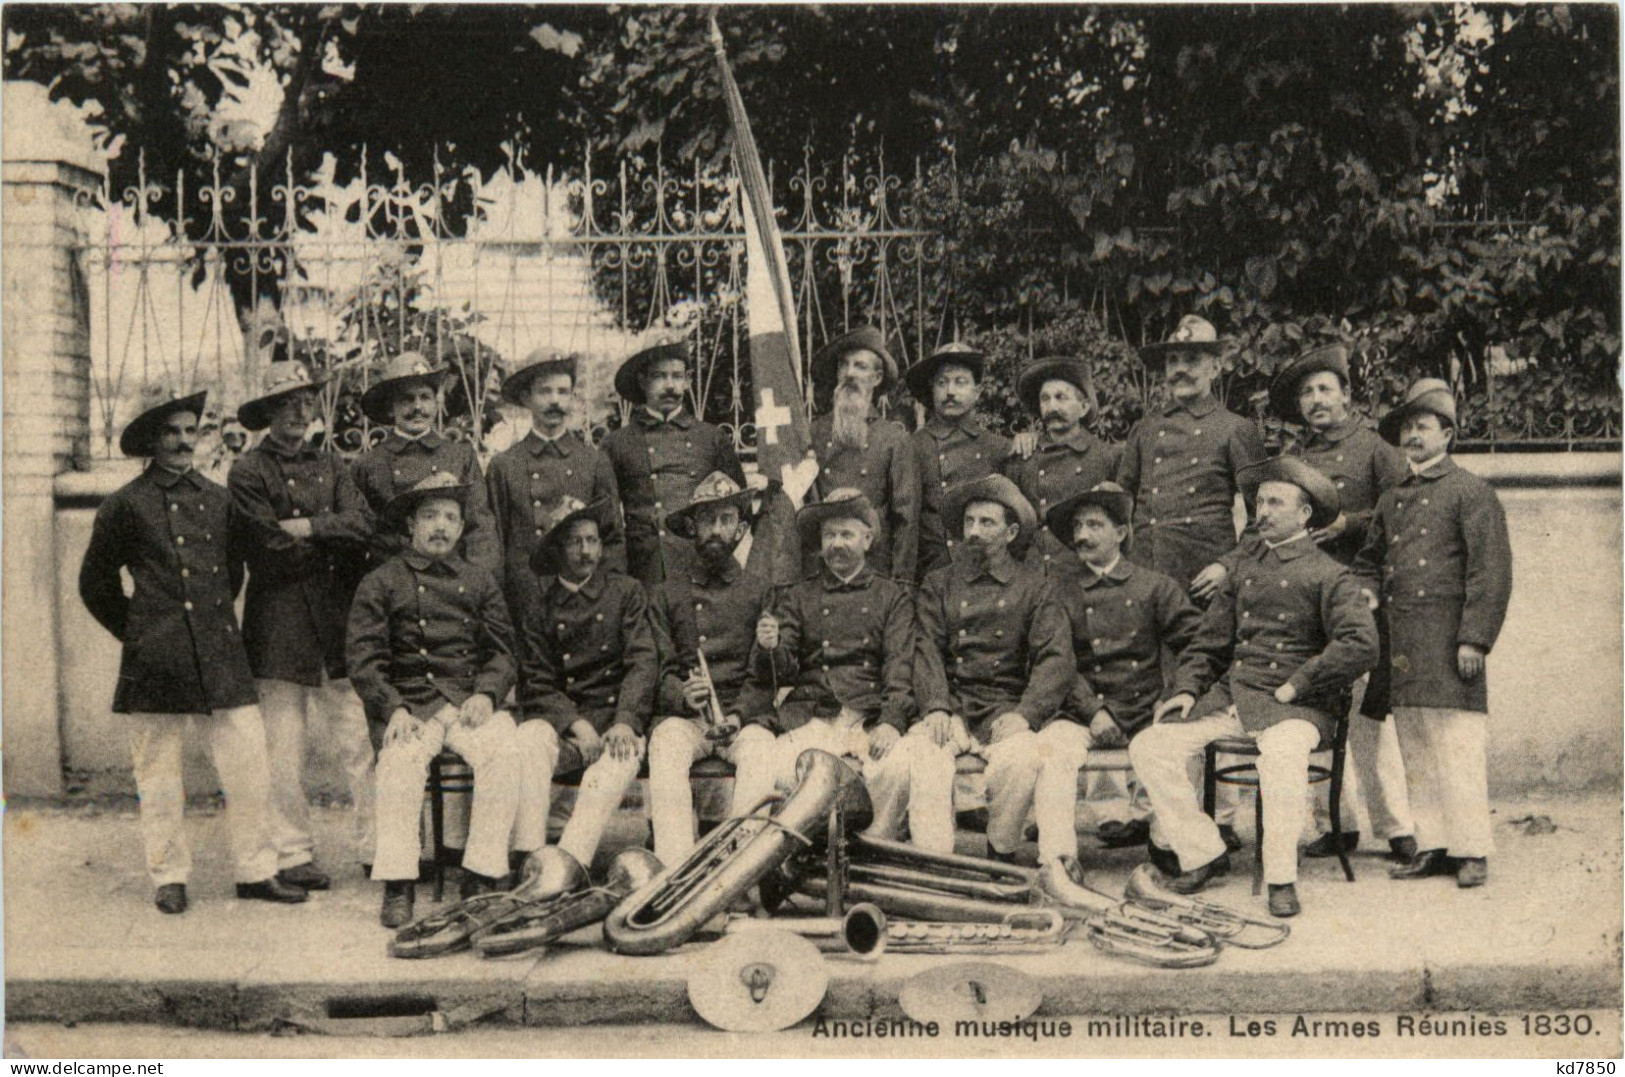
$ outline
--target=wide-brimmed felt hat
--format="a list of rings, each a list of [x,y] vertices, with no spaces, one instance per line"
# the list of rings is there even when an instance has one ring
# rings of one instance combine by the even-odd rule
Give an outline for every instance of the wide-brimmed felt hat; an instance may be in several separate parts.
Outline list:
[[[1013,481],[1001,474],[991,474],[951,487],[944,496],[942,519],[947,535],[955,541],[963,541],[964,513],[967,506],[974,502],[989,501],[1005,505],[1015,516],[1020,531],[1010,547],[1015,556],[1021,556],[1036,534],[1038,522],[1035,509]]]
[[[438,391],[448,374],[446,368],[435,366],[429,358],[418,352],[405,351],[391,359],[381,378],[370,386],[361,397],[360,408],[371,421],[383,425],[393,424],[392,407],[395,393],[407,385],[422,383]]]
[[[551,349],[542,348],[532,351],[505,379],[501,388],[501,397],[505,402],[522,407],[526,406],[526,398],[531,384],[539,375],[560,373],[570,375],[573,384],[576,379],[578,357],[574,354],[561,353]]]
[[[1127,552],[1132,543],[1133,496],[1117,483],[1106,481],[1062,501],[1050,509],[1045,516],[1045,526],[1068,550],[1074,546],[1074,525],[1077,514],[1086,506],[1099,506],[1115,524],[1131,529],[1122,544],[1121,551]]]
[[[713,510],[729,504],[736,506],[742,520],[748,524],[753,518],[751,510],[754,492],[741,486],[723,472],[717,471],[711,473],[696,486],[690,504],[666,516],[666,527],[673,534],[684,539],[694,539],[697,514],[703,510]]]
[[[879,356],[882,362],[882,379],[878,390],[884,392],[897,382],[899,365],[887,347],[885,337],[877,327],[865,325],[851,330],[831,340],[813,355],[810,366],[813,379],[817,384],[833,380],[838,369],[839,359],[846,354],[858,350],[867,350]]]
[[[1311,501],[1312,510],[1308,525],[1310,529],[1324,528],[1336,520],[1341,511],[1341,498],[1335,483],[1330,477],[1297,457],[1276,457],[1241,469],[1237,474],[1238,483],[1244,491],[1254,491],[1265,482],[1276,481],[1292,484],[1304,491]]]
[[[1346,389],[1350,385],[1349,352],[1345,345],[1335,342],[1317,346],[1299,355],[1279,370],[1269,385],[1268,393],[1271,409],[1278,418],[1294,423],[1303,422],[1298,399],[1302,381],[1311,374],[1328,371],[1337,375]]]
[[[130,457],[151,457],[154,453],[157,438],[170,416],[182,413],[193,414],[201,420],[208,391],[201,391],[186,396],[163,399],[135,417],[122,431],[119,444],[121,452]]]
[[[1406,418],[1419,412],[1428,412],[1436,415],[1453,427],[1457,421],[1457,406],[1455,396],[1447,382],[1436,378],[1422,378],[1409,387],[1401,404],[1382,417],[1378,425],[1379,434],[1391,444],[1398,445],[1401,426]]]
[[[937,374],[944,366],[957,366],[968,370],[976,381],[980,382],[984,376],[986,355],[959,341],[953,341],[942,346],[920,362],[908,368],[904,376],[905,384],[913,396],[928,407],[932,405],[932,385]]]
[[[1185,315],[1167,340],[1142,347],[1138,354],[1144,363],[1162,363],[1171,353],[1201,353],[1218,355],[1225,347],[1211,322],[1197,315]]]
[[[567,534],[571,525],[578,520],[589,519],[598,524],[601,534],[607,513],[614,510],[606,499],[600,499],[589,504],[570,496],[560,498],[547,529],[530,554],[529,567],[536,575],[551,575],[557,572],[560,564],[558,553],[559,544]]]
[[[796,514],[796,524],[803,550],[815,550],[821,547],[820,531],[824,521],[840,519],[856,519],[867,525],[872,531],[878,529],[879,523],[878,515],[866,495],[855,488],[846,487],[833,490],[823,501],[806,505]]]
[[[1017,395],[1023,406],[1035,416],[1040,412],[1039,400],[1042,388],[1047,381],[1056,380],[1064,381],[1078,388],[1090,413],[1094,413],[1097,403],[1091,366],[1083,360],[1065,357],[1050,357],[1036,360],[1025,367],[1017,377]]]
[[[460,508],[466,509],[469,484],[460,481],[458,477],[448,472],[436,472],[406,490],[396,495],[386,503],[381,515],[381,524],[386,533],[403,530],[408,519],[418,506],[429,500],[438,499],[450,499],[456,501]]]
[[[643,371],[651,364],[665,360],[679,360],[687,366],[691,360],[686,343],[672,341],[658,344],[642,349],[625,360],[617,370],[613,380],[616,393],[624,400],[640,405],[647,403],[642,384]]]
[[[282,400],[291,395],[320,388],[328,379],[313,379],[304,363],[290,360],[266,364],[262,382],[262,395],[245,402],[238,408],[237,417],[239,424],[249,431],[258,431],[267,428],[271,421],[271,414]]]

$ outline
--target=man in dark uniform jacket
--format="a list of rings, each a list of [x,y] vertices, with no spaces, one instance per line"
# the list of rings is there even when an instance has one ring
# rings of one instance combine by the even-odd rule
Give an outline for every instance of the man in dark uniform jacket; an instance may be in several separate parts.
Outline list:
[[[412,918],[424,786],[430,763],[446,747],[459,754],[474,771],[474,783],[464,857],[464,898],[491,890],[509,871],[509,842],[519,802],[520,780],[513,719],[500,707],[514,683],[512,631],[498,583],[489,571],[458,555],[463,503],[473,489],[445,472],[426,478],[390,501],[379,518],[383,526],[408,532],[411,546],[369,574],[359,585],[348,621],[347,656],[351,678],[373,724],[383,727],[377,766],[376,842],[372,877],[385,882],[380,923],[397,928]]]
[[[1423,378],[1410,388],[1402,405],[1384,417],[1379,427],[1384,438],[1405,450],[1409,475],[1380,498],[1356,567],[1371,593],[1380,595],[1391,635],[1388,659],[1393,708],[1420,850],[1411,863],[1390,872],[1399,879],[1455,872],[1458,887],[1475,887],[1487,881],[1487,860],[1492,844],[1486,773],[1487,682],[1486,659],[1504,622],[1512,588],[1512,554],[1504,510],[1490,485],[1457,466],[1449,456],[1456,418],[1455,400],[1446,382]]]
[[[557,846],[583,869],[589,868],[604,831],[636,776],[645,750],[645,733],[652,713],[659,661],[644,588],[631,577],[602,568],[601,522],[615,507],[565,499],[560,516],[532,552],[530,564],[539,581],[539,601],[527,611],[522,630],[527,638],[521,679],[519,745],[524,786],[513,848],[530,854],[544,847],[553,774],[584,770],[572,813]]]
[[[150,466],[100,505],[80,571],[79,592],[88,611],[124,645],[111,710],[127,716],[147,866],[160,911],[174,915],[186,910],[191,857],[183,830],[182,750],[188,715],[207,733],[207,746],[223,788],[239,898],[292,902],[306,901],[306,890],[276,879],[276,855],[268,825],[269,780],[264,731],[252,674],[235,619],[234,600],[242,581],[241,553],[228,547],[228,493],[192,468],[204,392],[158,404],[137,416],[121,433],[120,448],[126,456],[151,458]],[[135,590],[126,596],[120,570],[129,570]]]
[[[865,325],[832,340],[813,356],[810,368],[817,396],[830,399],[830,410],[813,418],[810,435],[820,469],[809,499],[826,499],[838,488],[858,489],[877,514],[872,545],[866,557],[871,570],[883,576],[910,583],[916,578],[920,520],[920,479],[908,432],[899,421],[880,417],[875,403],[897,380],[897,364],[878,329]],[[811,575],[819,569],[820,557],[816,542],[802,548],[803,570]]]
[[[913,396],[930,410],[930,418],[909,437],[921,486],[917,574],[921,577],[950,562],[954,540],[947,538],[942,517],[942,504],[948,489],[996,472],[1010,452],[1009,440],[988,430],[975,412],[983,381],[986,356],[958,342],[950,342],[907,370],[905,382]]]
[[[1095,409],[1092,374],[1087,363],[1073,359],[1049,357],[1028,365],[1018,377],[1017,394],[1027,412],[1039,423],[1040,433],[1035,451],[1025,458],[1010,456],[1003,465],[1005,470],[1042,517],[1058,504],[1113,477],[1117,467],[1118,451],[1088,430],[1083,421]],[[1047,530],[1040,532],[1026,556],[1028,563],[1049,573],[1073,574],[1077,561],[1066,545]]]
[[[463,557],[495,575],[501,571],[501,549],[488,504],[486,488],[475,451],[468,443],[451,439],[432,430],[448,372],[432,366],[425,356],[408,350],[392,359],[382,377],[363,393],[359,406],[373,423],[391,428],[382,440],[354,461],[339,503],[342,510],[362,512],[372,533],[372,564],[376,566],[407,547],[406,536],[380,524],[381,513],[393,498],[433,475],[448,475],[470,488],[465,497]]]
[[[714,754],[733,762],[742,743],[746,752],[772,745],[773,697],[751,680],[748,661],[756,623],[771,602],[769,582],[739,564],[734,552],[750,529],[752,494],[718,471],[697,485],[690,505],[667,518],[671,533],[691,540],[696,546],[695,568],[688,579],[670,579],[653,590],[650,603],[662,670],[656,705],[657,722],[649,740],[650,811],[656,856],[666,865],[677,863],[695,843],[695,821],[689,772],[693,762]],[[772,790],[735,781],[730,815],[742,814]],[[704,654],[711,684],[700,674],[697,651]],[[723,720],[712,714],[712,689]]]
[[[247,558],[249,574],[243,620],[243,639],[256,681],[264,720],[271,779],[271,829],[283,880],[311,889],[327,889],[330,880],[314,864],[314,849],[303,779],[307,724],[314,712],[326,727],[346,774],[355,812],[355,853],[362,863],[371,860],[374,787],[374,752],[362,703],[348,681],[344,655],[345,624],[369,532],[359,511],[337,511],[338,491],[346,468],[342,459],[306,441],[319,386],[298,361],[277,361],[267,365],[262,395],[239,406],[238,420],[247,431],[267,431],[259,444],[234,462],[228,475],[232,540]]]
[[[504,402],[529,410],[533,423],[529,434],[490,459],[486,477],[490,505],[502,546],[503,586],[511,618],[518,626],[539,595],[536,577],[529,567],[529,557],[567,497],[586,503],[620,504],[619,494],[610,458],[566,426],[571,413],[577,370],[577,358],[542,349],[534,353],[506,379],[501,389]],[[625,543],[616,511],[604,519],[604,564],[607,569],[624,573],[626,566]],[[516,641],[522,653],[524,642],[522,631]]]
[[[671,576],[682,578],[692,567],[692,545],[669,534],[665,518],[685,507],[696,484],[712,471],[720,471],[742,485],[746,482],[731,435],[720,427],[700,420],[684,405],[691,388],[686,345],[666,344],[638,351],[623,363],[613,379],[617,394],[632,405],[627,421],[605,438],[602,449],[611,461],[625,516],[626,565],[630,574],[650,587]]]
[[[1325,552],[1344,565],[1351,565],[1363,542],[1379,495],[1399,483],[1407,473],[1404,455],[1352,414],[1348,351],[1342,344],[1332,343],[1312,348],[1288,363],[1270,383],[1270,409],[1284,421],[1304,424],[1305,434],[1297,455],[1333,480],[1339,492],[1343,510],[1330,526],[1312,536]],[[1341,801],[1343,835],[1346,851],[1358,846],[1359,828],[1354,806],[1363,797],[1376,838],[1387,841],[1395,859],[1408,863],[1417,852],[1405,784],[1404,767],[1394,726],[1388,722],[1387,680],[1379,666],[1365,681],[1358,714],[1351,715],[1347,746],[1349,764]],[[1335,839],[1326,823],[1321,836],[1304,850],[1311,857],[1336,855]],[[1325,822],[1327,808],[1324,795],[1315,797],[1316,822]],[[1386,649],[1386,629],[1379,613],[1379,634]]]
[[[915,677],[922,719],[908,734],[938,747],[943,761],[928,784],[912,790],[911,830],[914,842],[929,852],[953,852],[953,761],[959,754],[977,754],[987,760],[988,848],[994,858],[1010,860],[1023,840],[1026,815],[1033,810],[1038,823],[1039,863],[1076,868],[1075,808],[1077,776],[1091,746],[1087,729],[1058,711],[1076,679],[1068,620],[1043,573],[1013,556],[1035,536],[1038,521],[1031,505],[1007,476],[990,475],[950,489],[944,507],[951,534],[963,544],[954,563],[929,573],[918,595]]]
[[[1242,479],[1256,488],[1258,542],[1224,580],[1194,639],[1183,653],[1170,698],[1157,707],[1153,724],[1130,742],[1130,759],[1153,804],[1152,860],[1172,875],[1167,886],[1181,893],[1191,893],[1228,868],[1228,852],[1216,825],[1201,809],[1189,768],[1212,740],[1250,735],[1258,744],[1257,772],[1263,811],[1263,871],[1272,915],[1290,917],[1300,910],[1296,889],[1298,841],[1303,827],[1310,753],[1329,738],[1347,710],[1350,685],[1378,661],[1376,624],[1353,574],[1314,546],[1309,531],[1330,525],[1340,511],[1337,491],[1331,480],[1298,459],[1278,458],[1252,468]]]

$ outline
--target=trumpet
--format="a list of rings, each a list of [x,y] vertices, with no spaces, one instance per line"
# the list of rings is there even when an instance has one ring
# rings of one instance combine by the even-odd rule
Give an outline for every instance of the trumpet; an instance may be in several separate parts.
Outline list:
[[[704,714],[705,735],[708,740],[721,741],[730,739],[739,731],[739,724],[728,717],[724,711],[711,674],[703,648],[695,648],[698,660],[697,671],[704,682],[707,694],[707,702]]]
[[[1176,893],[1163,885],[1161,874],[1149,864],[1142,864],[1131,875],[1125,888],[1125,902],[1158,913],[1205,932],[1227,944],[1250,949],[1261,949],[1277,945],[1289,936],[1291,926],[1247,917],[1223,906]]]

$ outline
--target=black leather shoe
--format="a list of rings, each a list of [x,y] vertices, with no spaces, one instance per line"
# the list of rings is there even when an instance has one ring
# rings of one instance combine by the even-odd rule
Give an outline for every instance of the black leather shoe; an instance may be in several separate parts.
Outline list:
[[[1420,852],[1408,863],[1390,869],[1389,876],[1393,879],[1411,879],[1448,874],[1452,871],[1444,849],[1431,849]]]
[[[1097,837],[1104,846],[1111,848],[1125,848],[1145,844],[1149,841],[1150,825],[1144,818],[1125,821],[1110,820],[1101,824],[1097,830]]]
[[[1288,918],[1298,915],[1301,910],[1294,884],[1268,884],[1268,908],[1271,915],[1281,918]]]
[[[1009,852],[1000,852],[996,850],[989,844],[987,850],[987,859],[1004,864],[1013,865],[1017,864],[1017,853],[1013,850]]]
[[[1214,879],[1228,873],[1230,867],[1228,853],[1222,853],[1219,857],[1191,871],[1176,875],[1168,879],[1166,885],[1173,892],[1186,895],[1199,891]]]
[[[986,808],[977,808],[964,811],[955,812],[955,825],[957,829],[973,833],[980,833],[985,834],[988,823],[988,812]]]
[[[1389,838],[1390,858],[1397,863],[1405,864],[1415,859],[1418,853],[1418,847],[1415,837],[1408,835]]]
[[[155,897],[155,904],[159,911],[165,914],[174,915],[184,913],[188,907],[188,900],[184,884],[175,883],[158,886]]]
[[[319,869],[312,863],[308,863],[279,871],[277,875],[278,880],[288,885],[295,886],[307,891],[316,890],[324,891],[330,889],[331,881],[329,875]]]
[[[1311,858],[1324,858],[1338,855],[1336,835],[1328,831],[1305,847],[1304,855]],[[1342,851],[1346,853],[1354,851],[1359,845],[1359,831],[1345,831],[1342,836]]]
[[[415,899],[415,885],[408,881],[386,881],[379,919],[382,926],[391,929],[397,929],[412,921]]]
[[[1232,852],[1240,850],[1244,844],[1232,825],[1219,825],[1218,830],[1227,850]]]
[[[1459,859],[1456,874],[1456,883],[1459,888],[1474,888],[1484,885],[1487,881],[1487,859],[1482,857],[1465,857]]]
[[[236,895],[239,900],[258,900],[279,903],[295,904],[308,901],[308,894],[306,890],[283,882],[276,876],[259,882],[236,884]]]
[[[1172,877],[1181,874],[1178,858],[1172,851],[1148,842],[1149,859],[1151,864],[1165,876]]]

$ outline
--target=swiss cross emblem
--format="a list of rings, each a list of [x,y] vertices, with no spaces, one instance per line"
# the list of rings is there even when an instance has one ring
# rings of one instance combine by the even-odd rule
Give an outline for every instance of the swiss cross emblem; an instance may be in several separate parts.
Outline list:
[[[792,425],[793,415],[789,408],[777,403],[772,389],[768,388],[761,391],[760,404],[755,414],[756,426],[764,444],[775,445],[779,443],[779,430]]]

